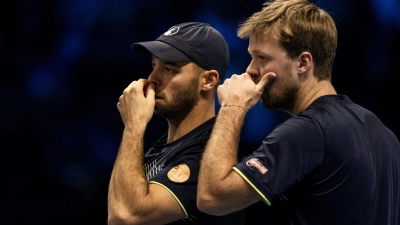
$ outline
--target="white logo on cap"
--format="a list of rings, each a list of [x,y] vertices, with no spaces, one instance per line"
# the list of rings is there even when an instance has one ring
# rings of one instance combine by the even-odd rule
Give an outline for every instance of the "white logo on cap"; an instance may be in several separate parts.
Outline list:
[[[172,27],[168,30],[168,31],[164,33],[164,35],[169,36],[176,34],[179,30],[181,28],[174,26]]]

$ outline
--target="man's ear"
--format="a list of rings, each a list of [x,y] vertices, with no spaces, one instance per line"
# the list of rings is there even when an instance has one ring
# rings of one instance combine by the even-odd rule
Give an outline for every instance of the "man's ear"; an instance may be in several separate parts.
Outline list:
[[[298,74],[301,74],[309,70],[311,67],[313,60],[312,56],[310,52],[302,52],[299,56],[298,58],[299,60]]]
[[[219,85],[220,81],[219,74],[216,70],[205,70],[203,74],[203,81],[202,90],[204,91],[212,89],[216,86]]]

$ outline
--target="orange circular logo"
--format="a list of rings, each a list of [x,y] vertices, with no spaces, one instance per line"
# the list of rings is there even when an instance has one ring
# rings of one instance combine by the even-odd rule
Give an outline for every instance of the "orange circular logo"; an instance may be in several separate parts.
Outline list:
[[[189,167],[185,164],[181,164],[179,165],[174,167],[170,169],[167,175],[170,180],[177,183],[182,183],[188,180],[190,176],[190,171]]]

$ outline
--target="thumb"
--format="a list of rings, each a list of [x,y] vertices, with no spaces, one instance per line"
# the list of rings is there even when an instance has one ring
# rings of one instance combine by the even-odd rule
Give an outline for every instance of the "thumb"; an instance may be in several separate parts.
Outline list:
[[[155,84],[153,83],[151,83],[147,86],[146,91],[146,98],[154,99],[155,97]]]
[[[256,89],[261,93],[262,93],[267,84],[272,81],[272,80],[276,78],[276,74],[272,72],[268,72],[270,73],[265,74],[256,85]]]

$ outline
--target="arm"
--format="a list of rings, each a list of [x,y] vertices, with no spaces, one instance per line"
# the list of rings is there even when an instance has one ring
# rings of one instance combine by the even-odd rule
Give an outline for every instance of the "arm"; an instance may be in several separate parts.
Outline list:
[[[156,184],[148,184],[143,168],[143,138],[146,127],[152,116],[154,108],[154,87],[145,80],[133,81],[124,91],[118,102],[117,106],[125,126],[118,154],[114,166],[109,184],[108,201],[108,224],[159,224],[171,222],[180,218],[185,217],[183,211],[173,196],[164,188]],[[146,95],[142,94],[145,86]]]
[[[267,76],[264,76],[260,82],[256,85],[252,80],[250,74],[243,74],[240,76],[234,75],[218,88],[218,95],[221,106],[218,116],[209,140],[202,158],[199,177],[197,201],[198,208],[204,212],[215,215],[223,215],[246,207],[262,199],[253,188],[236,172],[232,169],[237,163],[237,151],[240,133],[247,111],[256,104],[260,97],[264,87],[267,82]]]

